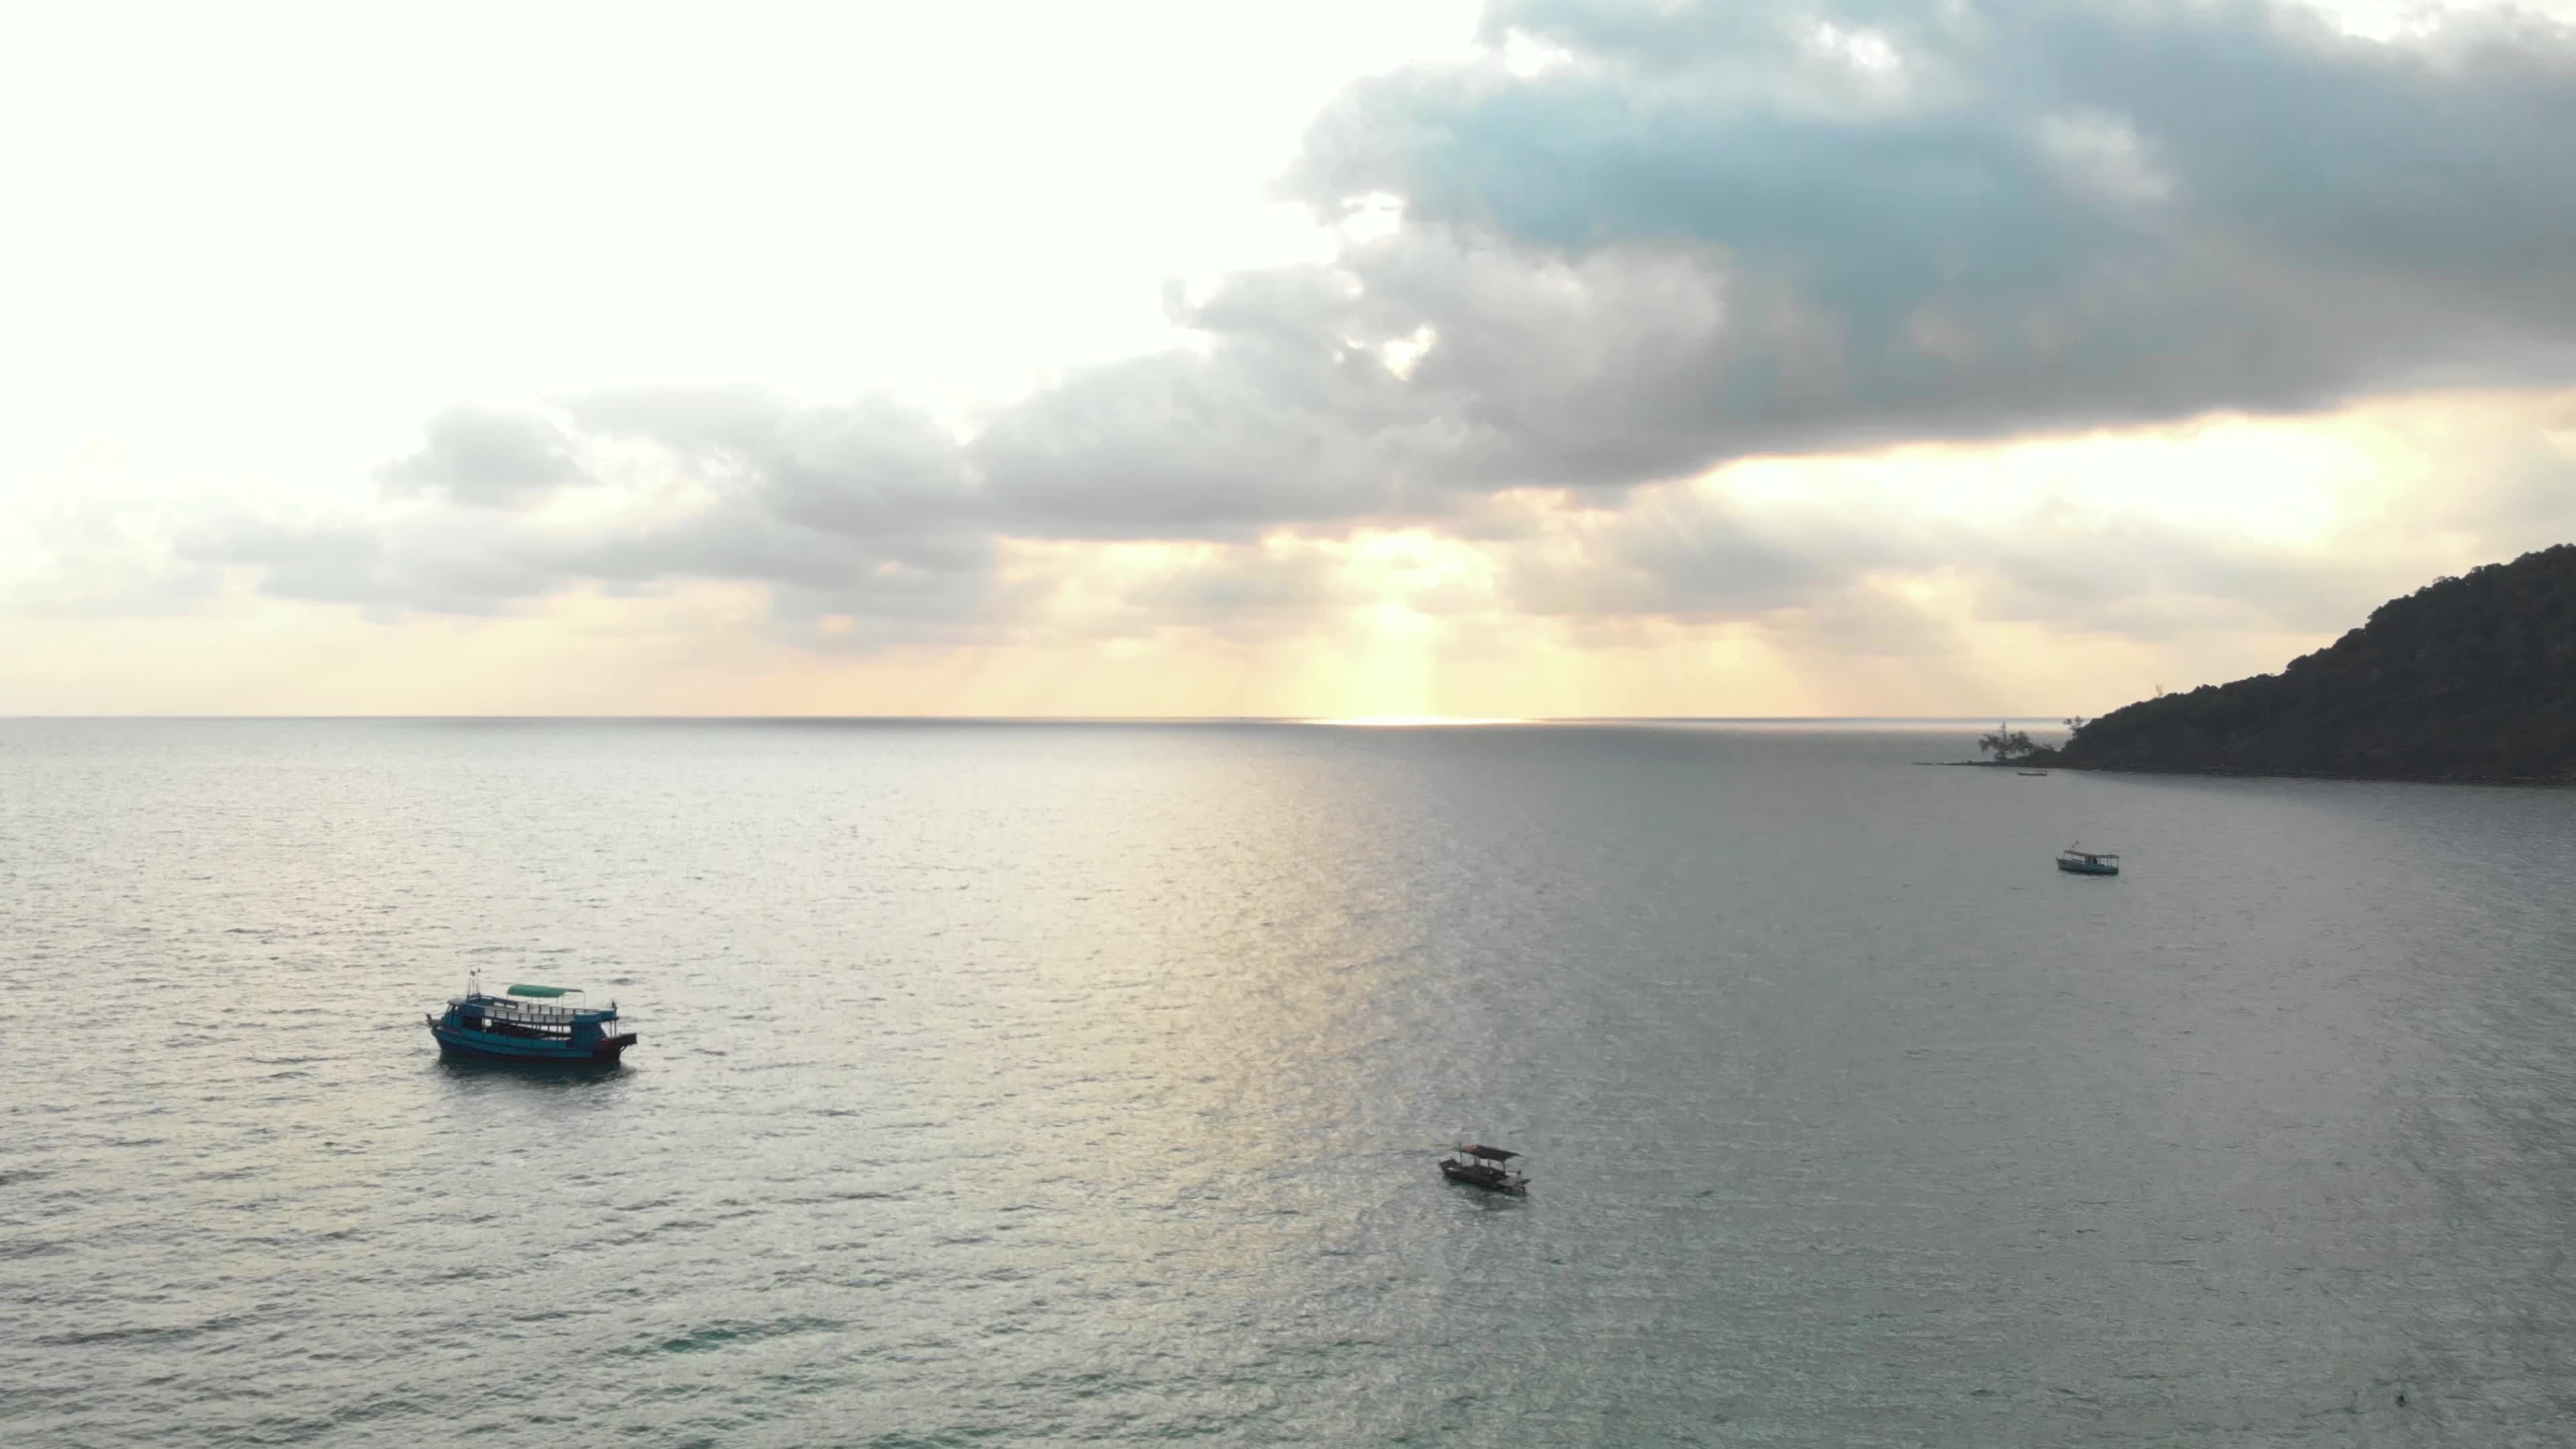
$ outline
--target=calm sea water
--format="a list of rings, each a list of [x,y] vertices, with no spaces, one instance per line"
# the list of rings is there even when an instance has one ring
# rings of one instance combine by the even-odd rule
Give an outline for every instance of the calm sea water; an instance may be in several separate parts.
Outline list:
[[[1974,730],[724,723],[3,721],[0,747],[0,1441],[10,1445],[898,1445],[1105,1442],[1826,1445],[2561,1444],[2576,1434],[2576,792],[1919,769],[1967,753]],[[421,1018],[473,971],[613,995],[643,1033],[624,1071],[563,1077],[442,1064]],[[1524,1149],[1536,1182],[1527,1200],[1492,1199],[1437,1178],[1436,1150],[1464,1138]],[[2059,875],[2049,857],[2072,839],[2127,853],[2117,882]]]

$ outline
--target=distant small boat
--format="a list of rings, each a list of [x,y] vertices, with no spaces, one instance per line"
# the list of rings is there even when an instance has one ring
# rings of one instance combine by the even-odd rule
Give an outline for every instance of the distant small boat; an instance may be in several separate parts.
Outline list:
[[[2016,771],[2018,775],[2025,777],[2038,777],[2045,778],[2049,772],[2045,770],[2025,770]]]
[[[1457,1148],[1452,1156],[1440,1161],[1440,1170],[1447,1179],[1489,1190],[1519,1195],[1527,1193],[1528,1177],[1511,1173],[1502,1165],[1521,1155],[1513,1151],[1480,1145],[1464,1145]]]
[[[2088,852],[2075,847],[2070,847],[2057,856],[2057,866],[2062,871],[2083,875],[2104,876],[2116,876],[2120,874],[2119,857],[2116,853]]]
[[[511,984],[501,996],[482,993],[478,977],[470,977],[467,994],[450,1000],[444,1013],[426,1017],[428,1028],[444,1055],[485,1060],[614,1064],[638,1036],[625,1028],[613,1001],[604,1009],[585,1008],[565,1000],[583,995],[579,989],[529,984]]]

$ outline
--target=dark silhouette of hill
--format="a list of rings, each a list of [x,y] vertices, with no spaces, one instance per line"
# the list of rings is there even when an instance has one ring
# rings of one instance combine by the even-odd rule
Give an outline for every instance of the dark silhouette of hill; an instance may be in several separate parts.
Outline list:
[[[2576,782],[2576,545],[2560,545],[2437,582],[2379,607],[2366,623],[2325,648],[2292,661],[2282,672],[2133,703],[2082,726],[2065,745],[2036,759],[2075,768],[2411,779]]]

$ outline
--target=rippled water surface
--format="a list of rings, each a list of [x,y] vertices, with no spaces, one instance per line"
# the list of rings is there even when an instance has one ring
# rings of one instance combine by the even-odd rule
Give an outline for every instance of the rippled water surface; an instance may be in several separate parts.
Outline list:
[[[1720,728],[0,721],[0,1444],[749,1445],[1111,1442],[1870,1445],[2557,1444],[2576,1434],[2576,794],[2526,789],[2094,777],[1915,767],[1964,753],[1974,731]],[[623,1071],[567,1076],[442,1064],[421,1018],[474,971],[613,995],[643,1033]],[[1499,1200],[1439,1180],[1435,1149],[1465,1137],[1528,1151],[1534,1192]],[[2049,856],[2072,839],[2128,854],[2117,882],[2060,876]]]

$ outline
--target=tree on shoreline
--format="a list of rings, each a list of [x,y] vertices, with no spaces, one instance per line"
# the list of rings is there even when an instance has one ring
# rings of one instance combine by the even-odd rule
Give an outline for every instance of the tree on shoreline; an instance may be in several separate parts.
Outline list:
[[[1978,742],[1979,752],[1992,754],[1998,764],[2037,753],[2038,747],[2025,732],[2009,730],[2007,722],[1999,722],[1997,731],[1981,737]]]

